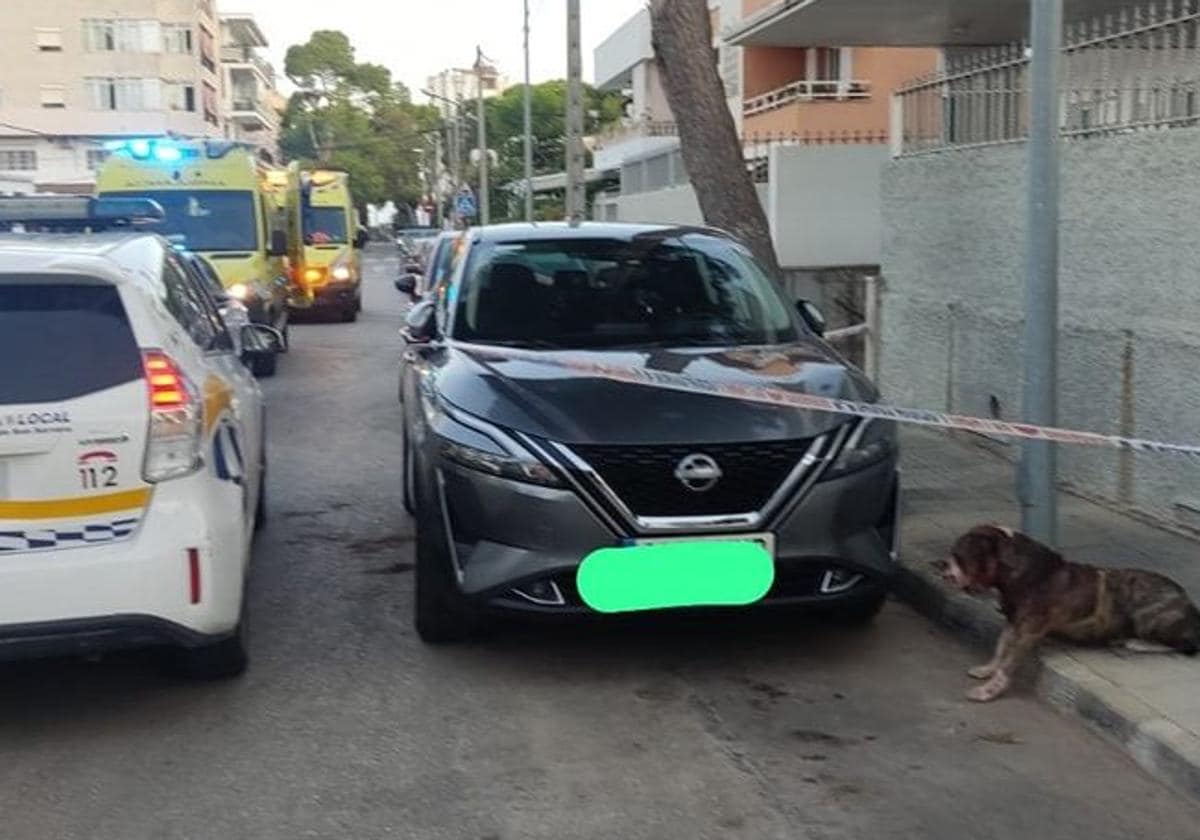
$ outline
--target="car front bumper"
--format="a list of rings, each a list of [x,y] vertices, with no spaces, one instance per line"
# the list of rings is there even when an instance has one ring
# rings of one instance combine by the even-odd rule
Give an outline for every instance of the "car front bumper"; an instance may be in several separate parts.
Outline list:
[[[463,593],[493,608],[539,613],[590,613],[575,590],[574,577],[584,558],[598,549],[625,544],[640,535],[618,532],[601,521],[573,491],[513,482],[445,463],[437,473],[447,537]],[[774,534],[776,559],[775,582],[762,605],[827,606],[874,596],[888,587],[894,572],[898,541],[899,475],[894,458],[850,474],[811,485],[791,508],[761,530]],[[531,584],[554,582],[564,603],[539,603],[527,596]],[[861,576],[856,584],[844,589],[829,586],[829,572],[844,576]],[[686,532],[671,537],[687,538]]]

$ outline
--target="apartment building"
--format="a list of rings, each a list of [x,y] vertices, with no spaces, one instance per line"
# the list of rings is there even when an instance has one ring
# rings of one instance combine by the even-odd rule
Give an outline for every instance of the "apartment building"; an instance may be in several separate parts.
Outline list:
[[[221,45],[220,50],[225,136],[230,139],[255,145],[265,159],[276,160],[279,154],[278,144],[283,110],[286,106],[286,99],[278,90],[275,68],[262,55],[270,43],[253,16],[248,14],[220,14]]]
[[[497,67],[485,62],[480,73],[474,68],[448,68],[428,77],[424,90],[434,95],[429,103],[437,108],[444,120],[453,120],[455,107],[450,102],[472,103],[476,100],[482,87],[483,97],[488,98],[499,95],[511,86],[511,80],[504,76]]]
[[[104,142],[121,137],[172,133],[190,136],[223,136],[221,93],[220,26],[213,0],[55,0],[42,3],[22,3],[21,13],[0,16],[0,106],[0,177],[28,181],[47,192],[90,192],[95,171],[105,157]]]

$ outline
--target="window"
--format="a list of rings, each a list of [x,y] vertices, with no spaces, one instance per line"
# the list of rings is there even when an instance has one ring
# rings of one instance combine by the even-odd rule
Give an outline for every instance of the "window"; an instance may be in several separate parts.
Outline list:
[[[219,114],[216,90],[207,83],[203,85],[202,94],[204,117],[205,121],[215,125],[219,125]]]
[[[43,108],[66,108],[66,96],[65,87],[61,85],[42,85],[40,91],[40,100]]]
[[[148,198],[160,203],[166,214],[166,221],[156,228],[161,234],[182,236],[184,245],[190,250],[200,252],[222,251],[233,252],[251,252],[257,250],[259,240],[257,219],[253,192],[238,190],[203,190],[169,189],[104,192],[103,196]]]
[[[35,43],[38,50],[44,52],[58,52],[63,50],[63,43],[62,32],[60,28],[50,28],[39,28],[35,30]]]
[[[192,28],[186,24],[162,24],[163,51],[167,53],[180,54],[192,54],[194,47]]]
[[[306,245],[335,244],[346,244],[349,240],[347,216],[345,208],[339,207],[315,207],[307,204],[303,212],[304,241]]]
[[[0,171],[35,171],[37,167],[37,153],[33,150],[4,150],[0,149]]]
[[[201,27],[199,39],[201,63],[205,68],[211,72],[216,72],[215,55],[215,40],[213,34]]]
[[[164,50],[163,26],[157,20],[113,19],[85,19],[83,23],[84,43],[85,50],[92,52],[142,52],[155,53]]]
[[[164,87],[164,95],[166,107],[171,110],[178,111],[195,112],[196,106],[195,86],[191,84],[180,82],[165,82]]]
[[[458,282],[452,333],[455,338],[483,343],[568,349],[602,348],[731,346],[785,343],[796,340],[799,333],[790,307],[745,249],[725,239],[703,234],[640,235],[632,240],[604,239],[573,239],[487,243],[474,250],[465,273]]]
[[[221,332],[210,315],[204,297],[175,253],[167,252],[164,257],[162,277],[166,292],[165,305],[179,323],[189,334],[200,349],[207,351],[213,349]]]
[[[20,364],[5,365],[4,396],[5,403],[51,403],[74,398],[138,380],[143,376],[141,356],[116,287],[86,282],[83,277],[78,284],[45,283],[44,278],[30,277],[27,282],[0,285],[0,354],[7,359],[22,359]]]
[[[87,149],[86,156],[87,168],[91,171],[96,171],[107,160],[111,153],[107,150],[103,149]]]
[[[157,111],[163,109],[163,83],[158,79],[124,78],[87,78],[85,82],[89,105],[92,110],[113,111]]]
[[[841,79],[841,50],[836,48],[815,48],[815,81],[835,81]]]

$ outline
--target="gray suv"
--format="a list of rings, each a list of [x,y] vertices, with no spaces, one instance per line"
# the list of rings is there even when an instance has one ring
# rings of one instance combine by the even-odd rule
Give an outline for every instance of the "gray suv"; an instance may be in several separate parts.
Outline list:
[[[586,370],[590,362],[635,370],[675,372],[713,383],[758,384],[856,401],[877,400],[876,388],[821,338],[822,320],[810,304],[791,304],[740,243],[712,230],[625,224],[495,226],[471,231],[466,253],[449,279],[413,307],[407,318],[401,376],[404,440],[403,501],[417,524],[415,623],[422,640],[438,643],[467,637],[492,611],[552,615],[593,614],[596,603],[582,587],[583,571],[596,558],[626,560],[627,588],[695,590],[694,575],[739,572],[710,565],[714,544],[754,544],[769,554],[769,578],[752,603],[829,611],[845,619],[868,621],[883,605],[894,564],[898,501],[897,441],[893,424],[615,381]],[[664,578],[657,557],[616,553],[673,544],[684,564]],[[728,608],[727,601],[698,599],[671,607]]]

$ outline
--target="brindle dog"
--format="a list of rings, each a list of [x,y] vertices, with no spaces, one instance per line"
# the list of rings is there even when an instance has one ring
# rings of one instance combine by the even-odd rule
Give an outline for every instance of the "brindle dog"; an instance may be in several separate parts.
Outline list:
[[[955,541],[945,572],[946,579],[961,589],[978,595],[991,589],[999,592],[1001,608],[1008,620],[991,662],[968,671],[971,677],[986,682],[967,693],[969,700],[989,702],[1007,691],[1016,667],[1047,635],[1087,644],[1126,642],[1131,649],[1147,651],[1177,651],[1193,656],[1200,648],[1200,613],[1181,586],[1160,574],[1136,569],[1105,569],[1065,561],[1061,555],[1029,537],[998,526],[979,525]]]

